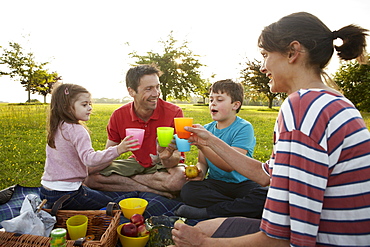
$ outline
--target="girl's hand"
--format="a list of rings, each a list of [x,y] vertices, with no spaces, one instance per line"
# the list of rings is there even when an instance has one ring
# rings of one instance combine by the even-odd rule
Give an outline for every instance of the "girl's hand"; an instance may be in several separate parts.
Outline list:
[[[120,144],[118,144],[118,153],[121,154],[130,151],[135,151],[139,149],[141,147],[136,147],[141,144],[139,144],[138,139],[128,140],[134,136],[132,135],[128,135],[130,136],[127,136],[122,140]]]

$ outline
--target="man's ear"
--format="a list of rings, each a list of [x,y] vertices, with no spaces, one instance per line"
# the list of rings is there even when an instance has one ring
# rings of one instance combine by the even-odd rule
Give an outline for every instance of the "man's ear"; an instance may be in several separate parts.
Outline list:
[[[304,50],[300,42],[296,41],[292,41],[289,46],[289,50],[288,55],[289,63],[294,63],[300,55]]]
[[[134,97],[136,93],[135,90],[131,89],[133,88],[128,87],[127,89],[129,93],[130,96],[133,97]]]

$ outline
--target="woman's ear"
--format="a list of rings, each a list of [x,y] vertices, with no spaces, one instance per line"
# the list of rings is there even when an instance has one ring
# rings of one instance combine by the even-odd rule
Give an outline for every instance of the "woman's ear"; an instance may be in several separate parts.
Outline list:
[[[289,63],[294,63],[298,58],[304,50],[302,45],[297,41],[292,41],[289,46],[289,50],[288,55]]]

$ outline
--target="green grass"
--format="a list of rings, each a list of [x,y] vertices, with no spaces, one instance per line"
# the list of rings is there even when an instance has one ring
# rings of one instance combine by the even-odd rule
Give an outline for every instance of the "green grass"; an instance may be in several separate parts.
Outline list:
[[[45,157],[46,133],[45,126],[48,106],[44,105],[16,105],[0,104],[0,163],[1,167],[0,176],[0,190],[14,184],[19,184],[25,186],[40,186],[40,179],[43,172]],[[272,132],[275,119],[277,115],[277,109],[270,111],[265,107],[244,107],[237,115],[253,123],[257,140],[254,156],[257,160],[266,161],[271,153],[272,141]],[[105,128],[112,112],[121,105],[116,104],[96,104],[94,107],[94,113],[91,118],[87,123],[91,133],[92,144],[95,150],[100,150],[104,149],[107,138]],[[203,125],[210,122],[211,118],[207,106],[196,106],[184,104],[179,106],[184,110],[184,115],[188,117],[193,117],[195,122]],[[197,157],[197,149],[193,146],[190,152],[186,152],[186,164],[195,164]],[[368,127],[370,127],[370,113],[362,113]],[[126,153],[119,158],[126,158],[130,153]]]

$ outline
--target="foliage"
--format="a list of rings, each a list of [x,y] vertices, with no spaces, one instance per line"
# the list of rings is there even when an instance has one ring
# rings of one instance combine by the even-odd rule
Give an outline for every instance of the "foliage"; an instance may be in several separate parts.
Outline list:
[[[212,84],[210,83],[208,79],[206,79],[203,84],[202,84],[196,89],[195,93],[201,97],[202,99],[202,101],[197,103],[207,104],[206,103],[206,99],[210,98],[209,97],[209,90]]]
[[[142,56],[134,52],[129,54],[131,57],[137,59],[136,64],[156,64],[163,73],[161,77],[160,76],[162,97],[165,101],[169,98],[183,100],[188,99],[191,93],[197,91],[198,88],[202,87],[204,82],[201,78],[199,69],[203,66],[196,57],[200,57],[194,54],[188,47],[188,42],[184,40],[183,45],[177,46],[177,41],[173,36],[172,32],[168,35],[168,40],[159,42],[163,44],[163,53],[161,54],[153,52],[147,52],[147,55]]]
[[[357,62],[347,62],[341,65],[338,71],[335,73],[334,80],[341,89],[343,93],[348,99],[352,101],[357,108],[362,111],[370,111],[370,96],[369,98],[370,90],[370,61],[369,58],[367,64],[360,64]]]
[[[270,79],[263,73],[260,70],[261,66],[261,62],[255,59],[254,61],[248,60],[245,64],[246,67],[241,71],[241,77],[243,81],[240,82],[245,86],[246,98],[250,98],[254,100],[262,96],[261,94],[268,98],[269,102],[268,107],[272,110],[273,100],[278,96],[284,99],[284,95],[279,93],[273,93],[270,91],[269,82]]]
[[[39,93],[45,97],[50,91],[51,86],[60,79],[56,72],[50,74],[42,68],[49,62],[41,63],[36,63],[33,53],[24,54],[23,48],[17,43],[9,42],[10,49],[3,48],[3,53],[0,59],[0,64],[3,64],[7,66],[9,70],[0,72],[1,75],[7,75],[19,81],[25,88],[28,93],[28,102],[30,102],[30,94],[35,92]]]
[[[37,86],[35,88],[31,89],[32,93],[37,93],[43,96],[44,96],[44,103],[46,103],[46,96],[51,93],[53,86],[58,84],[61,79],[63,79],[59,76],[57,72],[48,73],[48,71],[44,70],[38,70],[35,72],[34,79],[35,83]]]
[[[46,133],[45,128],[48,109],[48,105],[18,105],[0,104],[0,163],[2,167],[0,171],[0,190],[14,184],[20,184],[24,186],[40,186],[40,180],[44,169],[45,157]],[[257,107],[243,106],[238,115],[252,123],[257,141],[255,149],[254,156],[257,160],[266,161],[269,157],[271,153],[274,123],[278,112],[278,108],[269,109]],[[87,125],[91,132],[91,136],[92,144],[95,150],[104,150],[107,137],[105,127],[111,114],[114,110],[121,106],[120,104],[94,104],[93,114]],[[208,107],[204,106],[195,106],[188,104],[180,104],[185,116],[193,117],[195,122],[203,125],[212,121],[210,116]],[[197,150],[195,146],[192,146],[191,151],[186,153],[186,164],[195,164],[197,157]],[[362,113],[369,130],[370,128],[370,113]],[[131,153],[126,153],[119,158],[127,158]]]

